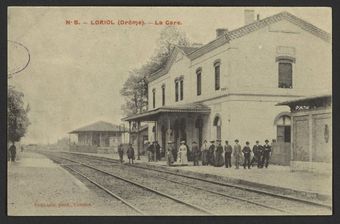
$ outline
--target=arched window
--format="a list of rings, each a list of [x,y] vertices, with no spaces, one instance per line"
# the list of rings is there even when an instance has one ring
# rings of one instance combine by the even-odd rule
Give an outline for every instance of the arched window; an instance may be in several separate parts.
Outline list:
[[[221,119],[219,115],[218,115],[216,116],[215,117],[213,123],[213,124],[216,128],[216,139],[221,139]]]
[[[275,120],[275,124],[277,128],[277,142],[291,142],[291,119],[289,115],[285,114],[278,116]]]

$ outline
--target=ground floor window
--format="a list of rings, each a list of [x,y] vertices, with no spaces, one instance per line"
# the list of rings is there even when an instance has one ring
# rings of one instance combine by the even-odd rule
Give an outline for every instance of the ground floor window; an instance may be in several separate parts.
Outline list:
[[[215,126],[216,130],[216,139],[221,139],[221,120],[220,116],[215,116],[213,124]]]

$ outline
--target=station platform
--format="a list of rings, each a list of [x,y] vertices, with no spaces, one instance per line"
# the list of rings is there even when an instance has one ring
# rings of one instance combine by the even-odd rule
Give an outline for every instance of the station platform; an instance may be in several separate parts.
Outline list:
[[[121,203],[116,200],[108,200],[105,191],[101,195],[95,192],[84,183],[79,180],[63,168],[41,154],[26,151],[17,153],[17,161],[13,162],[8,162],[8,173],[7,212],[9,216],[37,216],[66,215],[70,216],[79,215],[129,215],[120,210]]]
[[[245,169],[241,165],[239,169],[235,169],[234,163],[232,168],[206,166],[202,166],[200,161],[200,166],[193,166],[193,162],[189,162],[189,166],[167,166],[166,161],[148,162],[146,156],[141,156],[139,160],[133,161],[137,164],[141,165],[162,167],[163,169],[167,169],[186,174],[195,175],[206,178],[209,178],[243,185],[259,189],[280,192],[283,194],[290,194],[293,196],[307,197],[330,202],[332,198],[332,176],[330,175],[307,172],[292,172],[289,166],[282,166],[270,164],[268,168],[264,168],[260,169],[255,166],[250,169]],[[83,153],[81,153],[93,156],[104,157],[119,160],[118,154]],[[128,162],[126,155],[124,155],[124,163]]]

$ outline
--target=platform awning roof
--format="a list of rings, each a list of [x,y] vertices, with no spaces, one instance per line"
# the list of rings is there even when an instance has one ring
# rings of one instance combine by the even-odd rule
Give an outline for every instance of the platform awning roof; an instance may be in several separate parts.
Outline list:
[[[330,94],[325,94],[321,95],[318,95],[306,97],[299,98],[294,100],[286,101],[279,103],[276,104],[276,106],[280,106],[285,105],[290,107],[291,112],[303,111],[310,110],[314,110],[320,108],[326,108],[331,107],[332,101],[332,95]]]
[[[294,105],[306,105],[313,104],[317,101],[331,101],[332,95],[333,94],[324,94],[320,95],[316,95],[307,97],[302,97],[297,99],[281,102],[276,104],[276,106],[280,106],[285,105],[289,106]]]
[[[166,113],[192,113],[209,114],[211,109],[207,106],[203,104],[199,103],[193,103],[189,104],[184,104],[172,106],[165,106],[161,107],[141,113],[132,115],[124,118],[121,120],[126,121],[151,121],[156,120],[159,115]]]

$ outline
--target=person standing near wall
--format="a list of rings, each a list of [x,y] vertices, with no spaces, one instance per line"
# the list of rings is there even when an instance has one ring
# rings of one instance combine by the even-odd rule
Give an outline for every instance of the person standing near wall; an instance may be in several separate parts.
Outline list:
[[[271,146],[267,143],[269,143],[269,140],[265,140],[265,145],[263,147],[263,151],[262,166],[265,166],[265,168],[268,168],[269,160],[271,156]]]
[[[257,164],[257,167],[260,168],[261,164],[261,154],[262,152],[261,147],[263,146],[259,145],[259,141],[257,140],[256,139],[256,143],[253,147],[252,151],[254,156],[253,157],[250,164],[252,166],[254,166],[254,162],[258,163]]]
[[[209,148],[208,155],[208,165],[214,165],[214,157],[215,147],[213,139],[212,141],[210,141],[211,144]]]
[[[244,168],[245,170],[247,166],[249,170],[250,168],[250,164],[251,150],[249,146],[250,143],[247,140],[246,145],[246,147],[245,145],[242,151],[244,156],[244,165],[243,163]]]
[[[219,140],[216,140],[217,144],[215,155],[215,165],[216,167],[220,167],[224,165],[223,156],[223,148],[221,144],[221,140],[217,139]]]
[[[204,140],[203,144],[201,148],[202,155],[201,160],[202,158],[202,166],[208,165],[208,156],[209,148],[207,142],[207,140]]]
[[[174,148],[172,141],[168,141],[168,144],[166,152],[167,162],[168,166],[171,166],[174,162],[173,152]]]
[[[124,151],[123,146],[124,145],[120,144],[118,146],[118,152],[121,164],[122,162],[123,164],[123,157]]]
[[[192,144],[192,151],[191,149],[192,153],[193,165],[196,166],[200,165],[199,164],[198,159],[199,161],[200,151],[198,144],[197,145],[196,141],[193,141]]]
[[[231,162],[232,146],[228,144],[228,141],[225,141],[224,151],[225,155],[225,166],[226,168],[230,167],[230,168],[232,167]]]
[[[235,158],[235,163],[236,169],[239,169],[239,165],[242,151],[241,153],[241,146],[239,144],[239,140],[237,139],[235,140],[234,151],[233,153]]]
[[[158,161],[160,161],[161,157],[160,144],[159,146],[158,141],[154,141],[156,142],[155,149],[155,159],[156,163]]]
[[[188,162],[187,157],[187,152],[188,150],[185,144],[185,141],[181,141],[180,146],[178,151],[177,162],[178,163],[182,165],[187,165]]]
[[[129,146],[127,152],[127,156],[129,160],[129,164],[131,164],[131,160],[133,165],[134,163],[134,158],[135,160],[134,151],[134,147],[133,149],[132,144],[129,144]]]

